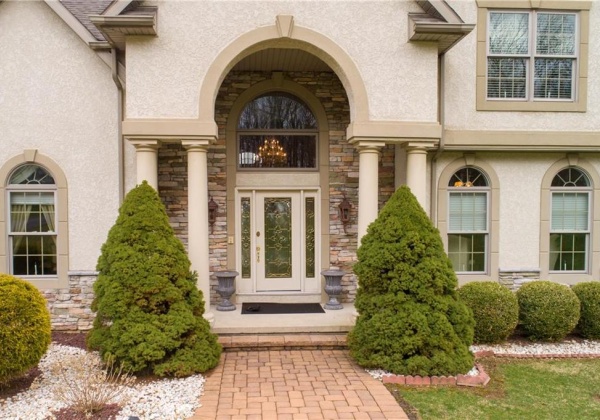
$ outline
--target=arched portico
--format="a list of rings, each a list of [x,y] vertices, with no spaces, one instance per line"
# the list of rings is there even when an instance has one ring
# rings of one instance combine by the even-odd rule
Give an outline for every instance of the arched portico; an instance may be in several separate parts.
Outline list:
[[[240,36],[225,48],[215,59],[205,75],[200,91],[199,120],[209,122],[214,121],[214,104],[221,84],[228,73],[242,59],[258,51],[271,47],[299,49],[311,53],[323,61],[334,71],[341,81],[346,91],[350,104],[352,121],[369,121],[369,109],[367,92],[359,71],[351,57],[338,45],[331,39],[311,29],[294,25],[293,16],[278,15],[274,25],[257,28]]]
[[[439,124],[371,121],[366,88],[356,65],[350,56],[331,39],[313,30],[295,26],[291,16],[278,16],[275,25],[257,28],[239,37],[217,55],[200,84],[199,119],[143,120],[124,121],[123,134],[137,147],[138,177],[156,173],[161,144],[177,142],[183,144],[187,152],[188,200],[186,204],[188,221],[187,234],[189,255],[193,269],[198,271],[198,283],[208,302],[211,291],[210,272],[233,265],[232,258],[239,234],[230,218],[236,216],[231,209],[240,203],[235,200],[238,183],[230,183],[230,177],[236,172],[237,158],[235,130],[228,126],[236,123],[235,118],[219,129],[224,119],[215,112],[222,84],[244,59],[256,53],[271,50],[299,50],[318,58],[336,80],[346,106],[346,119],[334,129],[340,141],[336,147],[350,153],[344,157],[347,166],[338,172],[344,179],[331,181],[328,177],[331,172],[320,166],[328,163],[327,149],[320,151],[319,171],[307,176],[285,177],[287,184],[271,185],[271,189],[294,189],[298,192],[307,186],[293,183],[315,178],[310,187],[320,189],[321,193],[314,196],[320,203],[323,216],[337,217],[338,205],[349,192],[353,215],[350,231],[351,239],[347,238],[346,225],[340,225],[339,235],[345,237],[339,246],[331,244],[331,252],[340,252],[349,272],[358,245],[369,224],[377,217],[378,209],[393,189],[388,186],[380,193],[381,183],[380,177],[381,155],[383,150],[387,166],[394,159],[386,147],[386,143],[407,143],[410,139],[412,148],[424,152],[408,162],[414,167],[412,172],[425,172],[426,148],[431,147],[439,136]],[[315,93],[307,94],[297,87],[293,87],[284,79],[276,80],[275,71],[271,70],[274,80],[249,88],[229,111],[229,117],[236,114],[248,99],[263,92],[280,90],[298,96],[317,114],[324,113]],[[215,174],[213,151],[224,148],[227,162],[221,162],[221,179],[227,179],[226,197],[220,189],[214,195],[215,178],[211,181],[211,174]],[[209,195],[220,204],[216,235],[209,228],[207,210]],[[328,268],[327,253],[328,243],[326,223],[322,223],[320,235],[323,267]],[[317,116],[324,124],[319,124],[320,136],[325,139],[327,118]],[[410,179],[423,180],[427,175],[423,173]],[[249,185],[244,185],[246,191],[257,191]],[[228,223],[222,222],[224,215]],[[343,160],[338,154],[335,159]],[[314,294],[319,288],[312,288]],[[218,227],[221,222],[225,228]]]

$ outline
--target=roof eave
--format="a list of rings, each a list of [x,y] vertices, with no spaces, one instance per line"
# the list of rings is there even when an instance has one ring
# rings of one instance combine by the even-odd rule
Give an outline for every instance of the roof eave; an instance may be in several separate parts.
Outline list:
[[[114,16],[94,15],[89,17],[91,22],[98,28],[110,44],[112,46],[121,50],[125,49],[125,40],[126,36],[157,36],[157,14],[155,10],[153,13],[141,15],[126,15]]]
[[[409,41],[417,41],[438,42],[438,53],[443,54],[448,51],[476,28],[474,24],[437,22],[422,22],[414,21],[411,17],[412,22],[411,29],[409,36]]]

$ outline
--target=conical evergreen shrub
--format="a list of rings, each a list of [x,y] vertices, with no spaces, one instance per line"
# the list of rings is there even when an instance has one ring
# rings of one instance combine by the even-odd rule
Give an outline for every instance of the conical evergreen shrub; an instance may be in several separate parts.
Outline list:
[[[120,209],[118,218],[108,235],[97,264],[98,279],[94,285],[95,298],[91,306],[97,315],[88,337],[88,346],[98,350],[105,361],[113,360],[136,372],[151,372],[157,375],[184,376],[208,370],[218,364],[221,348],[207,321],[203,318],[204,308],[203,296],[196,286],[196,275],[190,271],[190,263],[182,243],[176,238],[170,225],[163,205],[154,189],[145,182],[128,193]]]
[[[469,371],[473,366],[474,359],[468,348],[473,340],[474,323],[472,312],[456,297],[457,280],[450,261],[445,253],[439,233],[420,206],[408,187],[400,187],[381,210],[377,219],[370,225],[358,251],[358,261],[354,266],[354,273],[358,276],[359,284],[355,305],[359,315],[355,326],[349,334],[348,343],[352,357],[363,367],[384,369],[396,374],[413,375],[452,375]]]

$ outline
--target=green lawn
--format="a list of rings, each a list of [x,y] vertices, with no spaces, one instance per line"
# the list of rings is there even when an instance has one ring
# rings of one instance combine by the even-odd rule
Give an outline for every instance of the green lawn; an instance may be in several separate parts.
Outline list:
[[[584,419],[600,419],[600,360],[578,360],[574,359],[550,360],[514,360],[489,358],[480,361],[492,379],[486,388],[444,387],[419,388],[391,385],[387,386],[409,413],[413,408],[422,420],[437,419],[537,419],[575,420]]]

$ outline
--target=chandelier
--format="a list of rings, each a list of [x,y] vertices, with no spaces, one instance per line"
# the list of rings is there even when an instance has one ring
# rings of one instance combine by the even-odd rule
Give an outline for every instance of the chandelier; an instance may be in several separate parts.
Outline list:
[[[276,138],[272,137],[273,138],[266,138],[262,146],[259,146],[258,152],[258,156],[263,167],[282,167],[286,165],[287,161],[287,154]]]

